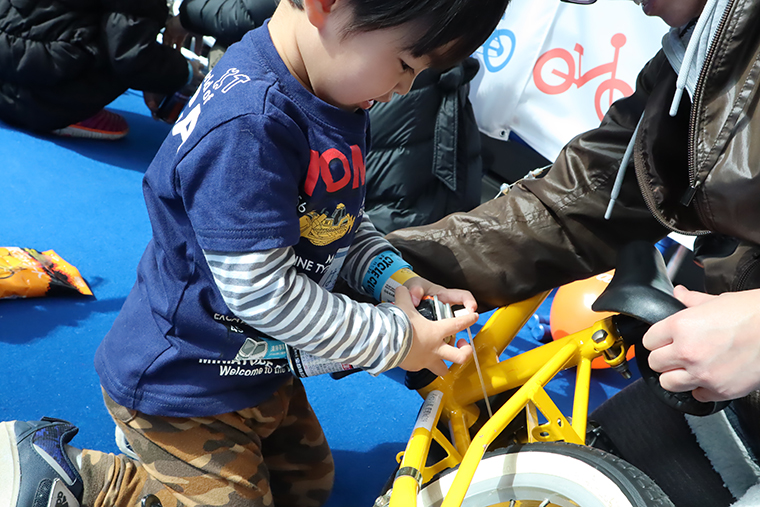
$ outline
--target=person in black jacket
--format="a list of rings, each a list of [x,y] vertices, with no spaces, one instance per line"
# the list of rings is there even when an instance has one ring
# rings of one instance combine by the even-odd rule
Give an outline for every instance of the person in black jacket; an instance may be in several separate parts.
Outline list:
[[[444,71],[428,69],[419,75],[409,93],[403,96],[397,95],[389,103],[376,103],[369,111],[372,144],[366,160],[367,190],[365,210],[378,230],[386,234],[401,228],[430,224],[456,211],[468,211],[480,204],[481,198],[482,162],[480,136],[468,95],[470,82],[478,72],[479,64],[475,58],[470,57],[455,67]]]
[[[240,40],[247,31],[262,25],[265,20],[272,16],[277,4],[276,0],[184,0],[180,6],[179,17],[183,27],[190,31],[214,37],[218,43],[228,46]]]
[[[60,135],[106,139],[118,139],[127,134],[128,126],[124,118],[103,108],[129,88],[169,96],[202,76],[197,64],[190,64],[178,51],[155,41],[167,21],[169,12],[165,0],[0,0],[0,119],[12,125],[37,132],[52,132]]]
[[[232,44],[242,39],[246,32],[263,24],[266,19],[272,16],[277,4],[276,0],[184,0],[180,6],[178,17],[183,28],[188,31],[214,37],[216,41],[209,54],[209,67],[212,68],[227,48]]]

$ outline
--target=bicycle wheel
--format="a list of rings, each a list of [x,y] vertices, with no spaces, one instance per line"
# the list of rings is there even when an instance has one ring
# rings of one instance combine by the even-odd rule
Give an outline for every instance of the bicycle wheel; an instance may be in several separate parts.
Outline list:
[[[485,455],[478,467],[463,503],[463,507],[625,507],[664,507],[673,505],[659,487],[641,471],[617,457],[594,448],[557,442],[528,444],[504,449]],[[440,507],[457,471],[452,469],[443,473],[425,486],[418,496],[418,507]]]
[[[569,89],[575,81],[574,77],[575,73],[575,62],[570,52],[561,48],[555,48],[541,55],[536,62],[533,69],[533,76],[535,85],[541,92],[552,95],[563,93]],[[552,74],[559,76],[562,80],[557,84],[551,84],[546,82],[543,77],[543,67],[551,61],[554,68],[550,68]],[[562,72],[555,67],[560,62],[564,62],[567,72]],[[556,58],[557,62],[553,62]]]

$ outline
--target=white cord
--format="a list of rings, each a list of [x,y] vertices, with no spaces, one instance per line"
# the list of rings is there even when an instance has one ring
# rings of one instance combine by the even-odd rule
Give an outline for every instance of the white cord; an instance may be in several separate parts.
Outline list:
[[[626,170],[633,150],[639,127],[643,118],[643,112],[642,115],[638,122],[636,127],[630,139],[618,170],[607,208],[604,216],[605,220],[609,220],[615,203],[619,195]]]
[[[467,330],[469,341],[472,347],[473,351],[473,356],[477,372],[484,397],[484,399],[489,416],[489,418],[493,417],[493,413],[488,396],[479,362],[476,348],[473,339],[470,328],[468,326]],[[454,316],[459,316],[464,314],[469,313],[466,309],[462,309],[454,312]]]

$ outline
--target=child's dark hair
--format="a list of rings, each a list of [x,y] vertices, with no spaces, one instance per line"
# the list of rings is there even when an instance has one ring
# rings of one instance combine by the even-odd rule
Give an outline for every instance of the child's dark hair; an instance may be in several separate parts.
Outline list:
[[[431,56],[433,67],[442,68],[449,67],[470,55],[491,35],[502,16],[510,0],[348,0],[354,11],[354,20],[347,32],[369,31],[394,27],[409,23],[419,28],[419,37],[407,48],[414,57]],[[302,0],[289,0],[297,8],[303,8]]]

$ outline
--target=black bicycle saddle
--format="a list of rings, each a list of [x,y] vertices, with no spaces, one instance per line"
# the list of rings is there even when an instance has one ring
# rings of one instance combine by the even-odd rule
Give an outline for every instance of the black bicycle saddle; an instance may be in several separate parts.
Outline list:
[[[608,286],[592,305],[593,311],[605,311],[619,313],[630,316],[651,325],[685,308],[685,306],[672,295],[674,288],[667,274],[666,266],[662,256],[654,245],[640,240],[629,244],[622,248],[619,254],[614,275]]]
[[[644,334],[651,325],[685,308],[683,304],[673,296],[674,288],[669,278],[663,257],[653,244],[642,241],[635,241],[625,246],[620,250],[614,275],[608,286],[592,305],[593,310],[599,312],[614,312],[626,317],[617,317],[616,323],[626,343],[635,345],[637,365],[644,381],[651,387],[658,398],[669,406],[689,414],[700,416],[708,415],[719,411],[726,407],[729,402],[698,402],[690,392],[673,392],[663,389],[659,382],[659,374],[651,369],[648,362],[649,352],[641,343]]]

